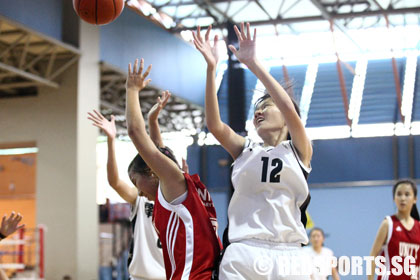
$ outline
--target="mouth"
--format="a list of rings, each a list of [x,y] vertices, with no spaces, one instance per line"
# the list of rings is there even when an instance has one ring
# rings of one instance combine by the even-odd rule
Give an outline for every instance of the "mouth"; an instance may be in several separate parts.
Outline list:
[[[258,117],[256,120],[256,124],[258,124],[262,123],[265,119],[262,117]]]

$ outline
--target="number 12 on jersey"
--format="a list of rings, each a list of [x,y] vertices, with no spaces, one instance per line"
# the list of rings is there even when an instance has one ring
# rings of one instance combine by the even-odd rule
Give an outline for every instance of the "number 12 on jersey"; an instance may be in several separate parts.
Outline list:
[[[277,183],[280,182],[280,174],[279,174],[282,169],[283,165],[283,163],[279,158],[275,158],[271,160],[271,164],[274,168],[271,170],[270,175],[269,182],[273,183]],[[262,157],[261,159],[263,163],[262,168],[261,182],[267,182],[268,170],[269,161],[270,161],[269,157]]]

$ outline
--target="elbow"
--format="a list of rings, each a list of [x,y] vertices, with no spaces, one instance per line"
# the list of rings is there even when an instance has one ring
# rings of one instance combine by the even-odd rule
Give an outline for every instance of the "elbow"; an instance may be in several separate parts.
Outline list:
[[[218,133],[219,130],[220,132],[222,125],[221,127],[220,123],[209,121],[207,119],[206,123],[208,130],[214,135]]]
[[[131,125],[128,125],[127,130],[127,132],[130,138],[132,139],[138,137],[140,131],[139,127]]]

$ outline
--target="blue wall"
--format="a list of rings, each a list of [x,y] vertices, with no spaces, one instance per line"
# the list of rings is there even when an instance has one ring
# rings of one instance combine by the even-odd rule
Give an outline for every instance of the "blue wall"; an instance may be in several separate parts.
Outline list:
[[[62,0],[6,0],[4,1],[0,1],[0,14],[9,18],[46,35],[54,38],[58,40],[62,40]]]
[[[312,164],[313,169],[309,177],[309,184],[313,184],[341,182],[380,180],[394,180],[393,145],[393,137],[377,137],[375,138],[357,138],[322,140],[317,140],[313,141],[313,147],[314,151],[313,155]],[[229,172],[230,166],[220,166],[219,160],[224,159],[230,161],[230,155],[220,146],[190,146],[188,149],[188,161],[191,171],[199,173],[202,178],[204,183],[210,188],[220,188],[228,190],[230,185]],[[399,177],[409,177],[410,173],[409,166],[409,141],[408,137],[396,137],[399,152],[398,163]],[[414,142],[414,155],[415,177],[420,179],[420,136],[413,136]]]
[[[151,84],[157,88],[170,90],[174,94],[188,100],[196,104],[204,105],[204,99],[206,67],[205,61],[199,52],[192,46],[161,28],[127,8],[116,21],[109,25],[101,26],[100,39],[101,52],[100,57],[105,62],[118,67],[125,71],[129,62],[134,62],[135,58],[139,58],[143,57],[145,60],[145,65],[153,64],[153,68],[150,76],[152,80]]]

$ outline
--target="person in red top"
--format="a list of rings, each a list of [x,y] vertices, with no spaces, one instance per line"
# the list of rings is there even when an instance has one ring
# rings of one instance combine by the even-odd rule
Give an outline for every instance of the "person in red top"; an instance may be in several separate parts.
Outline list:
[[[395,279],[402,280],[409,280],[420,279],[419,271],[420,261],[420,229],[419,214],[416,206],[417,194],[417,185],[411,180],[401,180],[396,183],[393,188],[393,196],[398,210],[395,215],[386,217],[380,226],[371,251],[371,256],[377,257],[380,253],[386,260],[384,264],[386,268],[384,275],[379,275],[377,280],[391,280]],[[410,256],[415,259],[415,263],[410,263],[411,269],[415,268],[411,275],[407,274],[404,270],[404,262],[405,258]],[[367,279],[373,280],[374,276],[370,275]]]
[[[211,279],[216,260],[221,250],[221,243],[217,233],[217,223],[216,212],[210,195],[197,175],[192,175],[182,172],[169,150],[156,147],[146,131],[145,124],[140,108],[139,93],[151,81],[146,79],[151,69],[150,65],[143,74],[144,62],[142,58],[139,67],[136,59],[133,70],[130,63],[126,87],[126,115],[128,134],[139,153],[133,161],[130,177],[135,184],[155,202],[153,214],[153,221],[162,245],[167,279],[179,279],[206,280]]]

